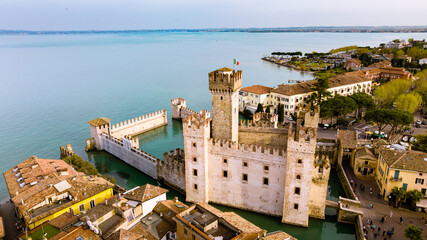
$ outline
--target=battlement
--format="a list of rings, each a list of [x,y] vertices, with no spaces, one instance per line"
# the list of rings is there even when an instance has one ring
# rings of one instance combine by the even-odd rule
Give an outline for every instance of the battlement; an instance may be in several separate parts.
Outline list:
[[[184,150],[180,148],[176,148],[175,150],[171,150],[168,152],[166,152],[163,154],[164,160],[165,161],[177,158],[177,159],[184,160]]]
[[[262,112],[258,112],[253,115],[252,120],[254,122],[267,121],[272,123],[276,122],[277,124],[278,120],[278,114],[274,114]]]
[[[183,120],[183,124],[184,128],[187,127],[187,128],[200,129],[200,126],[205,127],[209,127],[210,125],[211,118],[210,117],[210,112],[206,110],[201,110],[200,113],[195,113],[189,116]]]
[[[71,144],[67,144],[65,148],[62,145],[60,148],[60,159],[62,159],[66,157],[73,156],[74,154],[74,152],[71,146]]]
[[[209,90],[212,92],[216,91],[225,92],[233,92],[241,88],[242,84],[242,71],[240,70],[236,71],[233,69],[224,67],[224,68],[219,69],[209,73]]]
[[[186,106],[186,100],[182,98],[174,98],[176,99],[172,99],[171,102],[172,105],[181,105]]]
[[[234,150],[238,150],[242,152],[246,152],[263,154],[275,156],[285,156],[285,149],[270,147],[265,146],[261,145],[251,144],[246,144],[242,143],[238,144],[235,142],[229,140],[221,139],[216,139],[213,138],[209,139],[209,144],[214,148],[221,148],[225,150],[233,149]]]
[[[285,123],[284,125],[277,125],[277,122],[258,121],[257,122],[252,120],[241,120],[239,124],[239,128],[242,129],[252,129],[256,128],[275,129],[288,129],[289,127],[289,123]]]
[[[162,117],[166,117],[167,115],[167,111],[165,110],[161,110],[141,116],[124,121],[116,124],[112,124],[111,126],[111,130],[114,131],[118,131],[124,128],[138,124],[144,121],[149,120],[153,118],[156,118],[160,116]]]

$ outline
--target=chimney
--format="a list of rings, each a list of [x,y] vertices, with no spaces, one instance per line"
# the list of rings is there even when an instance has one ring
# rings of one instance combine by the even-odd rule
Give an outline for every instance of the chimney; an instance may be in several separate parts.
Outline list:
[[[174,202],[178,202],[178,197],[175,196],[174,198]]]

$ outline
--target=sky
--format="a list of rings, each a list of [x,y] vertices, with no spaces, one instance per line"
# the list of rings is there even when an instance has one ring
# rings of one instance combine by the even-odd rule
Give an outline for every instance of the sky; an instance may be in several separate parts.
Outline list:
[[[215,28],[282,27],[315,26],[380,26],[427,25],[427,0],[358,0],[354,1],[342,0],[0,0],[0,29],[11,30],[118,30],[141,29],[180,29]]]

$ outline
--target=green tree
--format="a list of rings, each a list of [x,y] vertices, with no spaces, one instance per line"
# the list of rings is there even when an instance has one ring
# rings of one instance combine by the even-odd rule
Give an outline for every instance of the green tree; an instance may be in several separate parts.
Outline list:
[[[245,108],[242,114],[245,118],[250,119],[251,119],[253,114],[252,113],[251,111]]]
[[[416,92],[410,92],[408,93],[399,95],[395,101],[396,110],[397,109],[405,111],[406,111],[412,114],[417,110],[419,109],[423,100],[421,95]]]
[[[375,104],[372,97],[372,96],[369,95],[363,92],[359,92],[349,96],[349,97],[353,99],[356,103],[358,107],[356,117],[360,119],[364,112],[368,109],[374,108]]]
[[[351,98],[338,95],[335,95],[334,97],[330,99],[331,101],[331,105],[333,108],[334,115],[338,118],[337,119],[341,116],[345,116],[345,115],[350,113],[356,110],[357,109],[357,105],[355,101]]]
[[[421,240],[423,239],[422,230],[420,230],[420,228],[414,225],[408,225],[404,231],[404,236],[411,240]]]
[[[373,123],[376,124],[380,132],[388,125],[390,125],[392,129],[391,128],[390,134],[394,133],[395,131],[411,124],[414,120],[413,116],[408,112],[400,110],[388,109],[376,109],[368,111],[365,116],[365,120],[369,123]]]
[[[327,99],[329,100],[323,101],[320,104],[320,117],[322,118],[322,122],[324,117],[325,118],[330,117],[331,123],[330,123],[332,126],[332,118],[334,115],[334,108],[331,100]]]
[[[85,160],[84,161],[81,157],[77,155],[73,155],[65,158],[63,160],[74,168],[76,171],[85,173],[87,175],[98,175],[98,172],[94,166],[94,165]]]
[[[408,191],[407,194],[406,198],[411,202],[413,208],[415,207],[416,203],[420,201],[423,197],[423,195],[420,191],[416,190],[410,190],[412,191]]]
[[[279,103],[277,107],[278,121],[279,123],[283,123],[284,119],[284,105]]]
[[[406,193],[405,189],[396,187],[395,187],[391,190],[391,194],[394,198],[396,200],[395,205],[397,207],[401,205],[401,201],[405,198],[406,194]]]
[[[396,80],[392,81],[386,83],[375,89],[374,94],[374,99],[380,109],[386,106],[390,106],[400,94],[402,94],[408,90],[410,88],[411,84],[412,83],[407,80],[403,79],[394,79]]]
[[[267,106],[267,107],[265,111],[265,112],[269,114],[271,112],[270,107],[271,106]]]
[[[427,135],[419,134],[415,136],[416,140],[413,144],[412,147],[413,150],[420,151],[427,153]]]
[[[263,112],[263,105],[260,103],[258,103],[257,108],[255,112],[255,113],[262,112]]]

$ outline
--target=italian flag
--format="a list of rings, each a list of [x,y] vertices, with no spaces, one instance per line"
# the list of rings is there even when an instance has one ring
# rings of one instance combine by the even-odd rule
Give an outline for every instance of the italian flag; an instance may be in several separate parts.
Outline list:
[[[239,60],[238,62],[235,58],[234,60],[234,64],[237,65],[239,65]]]

